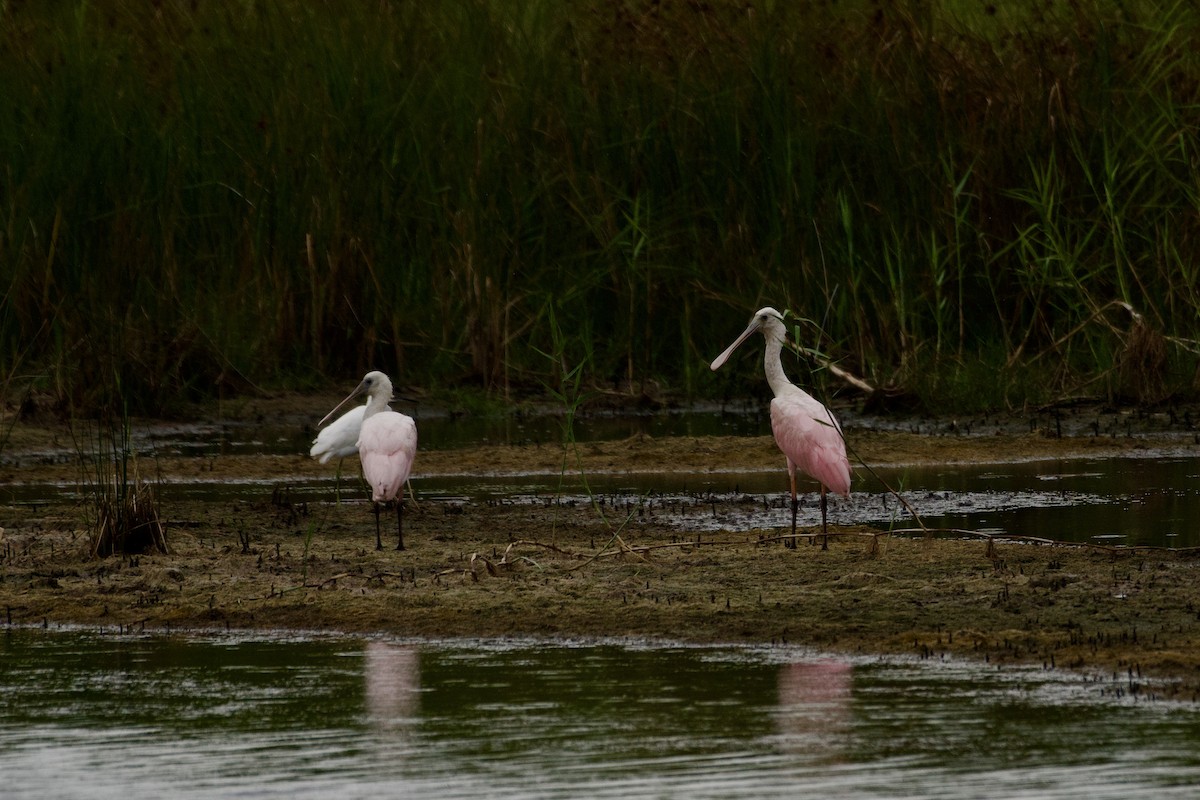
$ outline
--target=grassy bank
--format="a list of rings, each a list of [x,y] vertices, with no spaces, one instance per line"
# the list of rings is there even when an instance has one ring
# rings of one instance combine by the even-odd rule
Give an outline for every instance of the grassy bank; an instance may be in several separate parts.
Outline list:
[[[440,0],[326,6],[297,0],[131,3],[0,4],[0,375],[16,391],[32,386],[66,410],[168,411],[175,398],[200,398],[262,386],[344,381],[376,366],[432,390],[472,385],[500,397],[553,382],[562,362],[581,366],[588,384],[636,394],[666,388],[697,398],[740,392],[755,360],[713,377],[704,366],[765,303],[800,313],[799,339],[876,384],[900,386],[928,406],[969,410],[1083,394],[1147,403],[1196,392],[1200,305],[1200,162],[1197,157],[1200,10],[1170,1],[1047,3],[1018,11],[976,2],[847,3]]]

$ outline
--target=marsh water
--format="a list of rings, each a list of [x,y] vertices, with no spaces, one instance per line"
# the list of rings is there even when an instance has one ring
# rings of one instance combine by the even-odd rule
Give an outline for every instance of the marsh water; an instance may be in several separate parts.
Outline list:
[[[1049,419],[980,420],[962,423],[854,419],[851,425],[885,425],[937,435],[965,436],[978,443],[980,463],[868,470],[855,464],[853,499],[831,501],[828,520],[836,524],[867,524],[887,531],[919,526],[892,492],[899,493],[926,526],[1081,543],[1200,548],[1200,462],[1187,450],[1126,458],[1054,459],[1002,464],[987,464],[987,434],[1064,424]],[[594,495],[610,506],[658,514],[685,532],[781,527],[790,522],[785,506],[786,476],[781,457],[780,468],[766,471],[689,472],[685,464],[670,473],[598,473],[588,475],[585,486],[576,474],[420,476],[413,480],[417,497],[436,501],[590,502]],[[220,454],[305,453],[314,432],[299,421],[284,426],[276,423],[211,426],[163,425],[135,433],[134,443],[146,454],[195,456],[198,460]],[[571,427],[577,441],[647,436],[769,436],[769,418],[749,410],[723,408],[640,414],[601,414],[582,418]],[[420,420],[422,449],[451,449],[479,443],[562,443],[563,421],[550,415],[472,418],[427,412]],[[160,494],[166,501],[177,496],[223,498],[263,495],[284,486],[295,500],[325,501],[336,480],[333,468],[324,478],[303,480],[287,475],[167,482]],[[36,503],[78,491],[74,484],[49,484],[33,481],[0,487],[0,497],[10,502]],[[1070,420],[1070,433],[1112,437],[1130,435],[1131,422],[1097,417]],[[816,485],[801,483],[800,525],[816,525],[821,521]],[[76,453],[65,447],[55,452],[7,455],[9,461],[71,459]],[[357,470],[351,458],[345,467],[352,499]]]
[[[1121,678],[1091,683],[1064,672],[974,664],[835,657],[786,647],[703,647],[629,642],[493,641],[409,641],[296,635],[140,637],[10,628],[0,635],[0,769],[7,798],[320,797],[706,798],[711,797],[939,797],[1136,798],[1191,797],[1200,783],[1200,707],[1125,696]]]

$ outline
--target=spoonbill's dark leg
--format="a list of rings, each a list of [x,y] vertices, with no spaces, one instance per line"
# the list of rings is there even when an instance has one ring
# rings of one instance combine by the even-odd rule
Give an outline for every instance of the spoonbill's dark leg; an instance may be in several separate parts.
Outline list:
[[[798,499],[794,497],[790,501],[791,509],[791,537],[789,547],[795,549],[797,545],[796,538],[796,527],[798,512]]]
[[[790,548],[795,549],[797,545],[796,538],[796,529],[798,506],[794,468],[789,462],[790,492],[791,490],[791,533]]]
[[[376,523],[377,541],[377,550],[382,550],[382,546],[380,528],[380,514],[381,504],[378,502],[374,502],[374,510]]]
[[[397,499],[396,501],[398,536],[398,541],[397,550],[404,550],[403,537],[402,512],[403,512],[403,501]]]
[[[827,492],[826,488],[823,484],[821,487],[821,501],[822,523],[822,529],[823,533],[822,540],[822,550],[828,550],[827,521],[826,522],[827,507]]]

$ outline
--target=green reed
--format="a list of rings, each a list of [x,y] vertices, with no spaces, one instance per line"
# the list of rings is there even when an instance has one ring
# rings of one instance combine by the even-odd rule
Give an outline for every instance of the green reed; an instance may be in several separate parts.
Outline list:
[[[544,312],[550,296],[573,350],[589,352],[588,383],[633,394],[675,389],[700,397],[742,392],[744,373],[710,374],[703,367],[757,306],[790,308],[821,323],[823,351],[876,384],[903,387],[927,405],[1004,405],[1088,393],[1124,398],[1129,388],[1118,374],[1138,336],[1109,303],[1127,302],[1166,344],[1165,394],[1193,393],[1200,311],[1195,268],[1200,245],[1197,86],[1200,12],[1180,1],[1078,2],[1015,8],[958,2],[847,3],[458,0],[331,5],[295,0],[96,4],[62,1],[0,8],[0,358],[36,365],[37,382],[67,408],[94,409],[170,410],[173,403],[272,385],[301,386],[378,367],[435,390],[473,385],[504,398],[542,385],[555,343]]]

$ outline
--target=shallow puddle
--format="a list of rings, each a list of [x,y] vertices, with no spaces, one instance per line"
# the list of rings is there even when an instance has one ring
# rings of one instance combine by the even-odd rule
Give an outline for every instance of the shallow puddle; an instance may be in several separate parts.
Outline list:
[[[918,525],[883,483],[902,495],[928,528],[964,528],[998,535],[1027,536],[1073,542],[1172,547],[1200,547],[1200,531],[1193,522],[1200,518],[1200,463],[1196,459],[1156,458],[1034,462],[1018,464],[880,469],[875,476],[858,471],[851,500],[828,497],[829,524],[868,524],[883,530],[912,528]],[[621,513],[649,514],[674,522],[682,532],[783,527],[790,523],[786,492],[786,470],[765,472],[615,475],[588,475],[588,484],[601,505]],[[560,488],[557,476],[495,479],[431,478],[417,482],[418,491],[441,499],[591,502],[569,474]],[[798,526],[820,525],[820,495],[811,490],[801,496]]]

